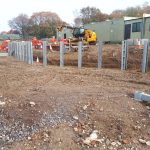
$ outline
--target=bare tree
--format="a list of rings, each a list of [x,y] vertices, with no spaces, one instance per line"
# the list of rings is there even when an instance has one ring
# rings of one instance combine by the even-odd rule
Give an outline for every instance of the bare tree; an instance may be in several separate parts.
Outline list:
[[[32,20],[33,24],[40,25],[44,25],[42,24],[46,25],[50,22],[52,22],[56,24],[57,25],[61,24],[62,22],[62,21],[59,16],[55,13],[51,12],[36,12],[35,14],[34,12],[30,19]]]
[[[22,36],[24,39],[27,34],[27,28],[29,23],[29,19],[27,15],[25,14],[21,14],[19,15],[15,18],[14,17],[11,21],[10,19],[8,23],[11,29],[19,31],[19,32]]]
[[[144,2],[143,7],[143,13],[146,13],[150,14],[150,6],[148,2]]]
[[[58,25],[59,27],[63,22],[57,14],[52,12],[36,12],[35,14],[34,12],[30,19],[30,25],[31,25],[30,29],[30,33],[31,35],[35,35],[39,38],[48,37],[55,35],[56,35],[56,30]]]
[[[140,17],[142,17],[143,13],[150,13],[150,7],[148,2],[144,2],[143,5],[144,6],[141,6],[129,7],[124,10],[115,10],[110,14],[110,18],[122,18],[124,16]]]
[[[80,16],[76,17],[74,21],[75,23],[81,20],[78,20],[81,18],[82,19],[82,23],[84,24],[92,22],[98,22],[106,20],[108,17],[108,15],[101,12],[98,8],[94,7],[88,7],[90,6],[83,8],[80,10]]]
[[[80,17],[76,17],[74,20],[75,26],[78,26],[76,27],[82,26],[82,18]]]
[[[113,11],[110,15],[111,20],[113,18],[117,19],[120,18],[121,18],[125,15],[125,11],[123,10],[117,10]]]

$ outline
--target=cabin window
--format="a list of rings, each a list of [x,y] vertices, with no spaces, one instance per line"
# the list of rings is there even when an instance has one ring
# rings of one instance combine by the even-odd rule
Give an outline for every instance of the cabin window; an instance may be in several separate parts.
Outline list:
[[[141,32],[141,27],[142,23],[140,22],[135,22],[137,23],[133,23],[132,26],[132,32]]]

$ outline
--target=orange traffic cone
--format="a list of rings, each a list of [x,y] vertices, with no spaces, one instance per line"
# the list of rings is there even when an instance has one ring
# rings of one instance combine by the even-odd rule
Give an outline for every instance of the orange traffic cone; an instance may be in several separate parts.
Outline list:
[[[50,51],[53,52],[53,50],[51,44],[50,45]]]
[[[142,46],[140,40],[139,40],[136,46],[137,49],[142,49]]]
[[[39,59],[37,55],[36,63],[39,63]]]
[[[52,50],[52,47],[50,43],[50,50]]]

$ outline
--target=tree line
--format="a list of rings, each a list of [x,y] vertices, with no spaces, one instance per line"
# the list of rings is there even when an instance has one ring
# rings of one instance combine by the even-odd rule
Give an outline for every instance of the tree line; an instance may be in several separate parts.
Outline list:
[[[99,22],[112,19],[118,19],[123,17],[124,16],[141,17],[142,17],[143,13],[149,13],[150,15],[150,6],[148,2],[144,2],[142,6],[129,7],[124,10],[119,9],[115,10],[110,14],[109,15],[105,13],[102,13],[99,8],[93,7],[88,7],[90,6],[81,9],[78,14],[78,15],[74,20],[74,21],[76,25],[87,24],[93,22]]]
[[[62,25],[66,25],[67,23],[62,20],[57,14],[49,11],[50,12],[39,12],[33,13],[31,17],[29,17],[25,14],[21,14],[9,21],[9,23],[8,23],[11,29],[11,32],[19,33],[22,37],[23,38],[27,38],[30,36],[35,36],[38,38],[48,38],[52,36],[56,36],[57,27]],[[145,3],[141,6],[129,7],[124,10],[120,10],[120,9],[115,10],[110,14],[102,13],[99,8],[93,7],[85,7],[81,9],[80,10],[77,17],[74,20],[75,26],[80,26],[88,23],[95,22],[99,22],[104,21],[110,19],[118,19],[124,17],[122,16],[142,17],[143,13],[149,13],[150,15],[150,6],[148,2],[143,2]]]
[[[11,29],[11,31],[18,32],[22,37],[23,38],[29,38],[30,36],[34,36],[40,39],[43,38],[49,38],[51,36],[55,36],[56,34],[57,27],[63,24],[65,24],[57,14],[52,12],[36,12],[35,14],[34,12],[30,18],[25,14],[21,14],[9,21],[8,23]]]

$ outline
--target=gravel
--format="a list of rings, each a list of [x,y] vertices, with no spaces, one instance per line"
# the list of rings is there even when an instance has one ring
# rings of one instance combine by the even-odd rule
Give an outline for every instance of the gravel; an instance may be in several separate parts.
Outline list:
[[[41,129],[46,127],[54,127],[60,124],[64,123],[70,125],[68,126],[72,126],[74,123],[75,122],[71,115],[72,114],[69,114],[68,110],[62,106],[63,107],[60,107],[54,111],[50,113],[46,112],[43,114],[40,120],[41,121],[35,122],[30,126],[26,126],[23,122],[16,120],[15,119],[12,123],[8,122],[4,119],[5,115],[4,112],[3,114],[4,109],[0,109],[0,130],[0,148],[1,148],[6,145],[6,144],[11,143],[15,141],[19,141],[25,139],[29,139],[33,133],[35,133]]]

